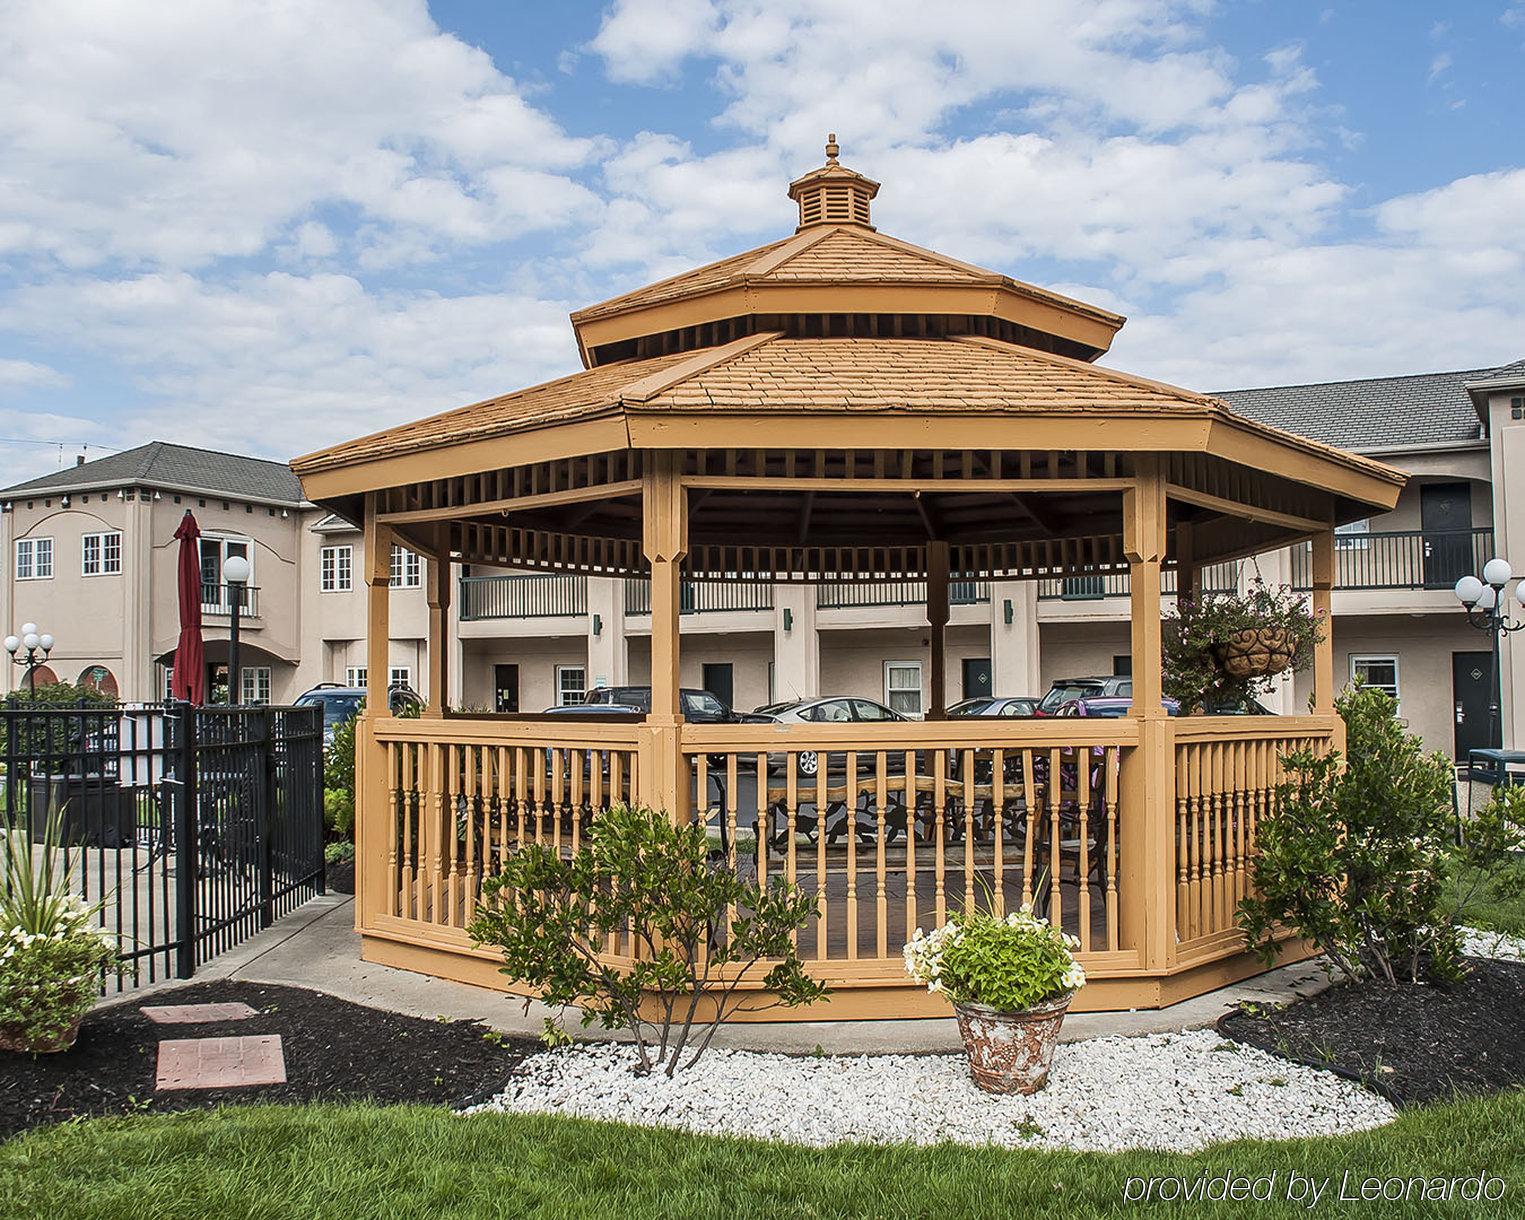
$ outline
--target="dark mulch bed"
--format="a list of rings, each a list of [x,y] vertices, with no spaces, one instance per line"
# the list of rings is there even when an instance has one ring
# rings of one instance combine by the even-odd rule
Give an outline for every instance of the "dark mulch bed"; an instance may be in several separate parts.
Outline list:
[[[372,1099],[383,1102],[425,1102],[461,1106],[484,1100],[502,1090],[517,1063],[540,1047],[533,1039],[506,1039],[479,1023],[435,1021],[388,1013],[299,988],[236,982],[211,982],[170,989],[95,1011],[86,1018],[74,1049],[58,1055],[30,1056],[0,1052],[0,1139],[34,1127],[81,1116],[202,1109],[229,1103]],[[287,1084],[222,1090],[155,1091],[157,1047],[160,1040],[259,1034],[281,1034],[287,1073]],[[259,1010],[259,1015],[242,1021],[186,1025],[155,1025],[139,1012],[140,1004],[163,1005],[241,1001]]]
[[[326,888],[331,893],[354,894],[355,867],[353,858],[326,864],[325,880]]]
[[[1525,963],[1470,958],[1471,973],[1462,985],[1338,986],[1280,1008],[1230,1012],[1218,1022],[1222,1035],[1297,1061],[1333,1070],[1365,1082],[1402,1107],[1445,1100],[1461,1095],[1482,1095],[1525,1085]]]

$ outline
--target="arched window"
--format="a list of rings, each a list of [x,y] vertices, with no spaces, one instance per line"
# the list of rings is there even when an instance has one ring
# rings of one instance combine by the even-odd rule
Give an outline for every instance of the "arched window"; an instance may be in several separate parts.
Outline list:
[[[55,671],[49,665],[43,664],[37,666],[35,670],[35,685],[39,687],[50,684],[57,684],[59,679]]]
[[[92,690],[108,698],[117,698],[119,691],[117,680],[108,668],[102,665],[93,665],[84,669],[79,676],[78,685]]]

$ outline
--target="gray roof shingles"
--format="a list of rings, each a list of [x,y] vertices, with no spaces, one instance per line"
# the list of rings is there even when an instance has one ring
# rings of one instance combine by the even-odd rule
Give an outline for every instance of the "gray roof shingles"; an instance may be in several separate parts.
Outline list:
[[[0,494],[9,498],[27,495],[61,494],[74,490],[110,485],[176,488],[222,496],[299,504],[304,499],[299,481],[288,466],[278,462],[157,441],[5,488]]]
[[[1254,420],[1346,449],[1371,450],[1479,439],[1479,418],[1464,385],[1489,375],[1491,368],[1313,384],[1224,391],[1216,393],[1236,412]]]

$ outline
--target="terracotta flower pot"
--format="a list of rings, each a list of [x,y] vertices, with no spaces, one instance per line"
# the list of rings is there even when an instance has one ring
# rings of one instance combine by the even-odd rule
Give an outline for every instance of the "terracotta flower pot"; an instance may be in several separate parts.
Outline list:
[[[1075,993],[1068,993],[1022,1011],[1008,1012],[973,1003],[953,1005],[968,1055],[972,1077],[980,1088],[991,1093],[1034,1093],[1046,1085],[1064,1017]]]
[[[1295,650],[1289,633],[1284,628],[1268,627],[1236,632],[1216,650],[1220,663],[1227,674],[1237,679],[1281,673],[1291,665]]]
[[[0,1051],[20,1053],[43,1054],[59,1053],[70,1049],[76,1041],[83,1018],[82,1015],[54,1037],[45,1037],[28,1032],[17,1026],[0,1025]]]

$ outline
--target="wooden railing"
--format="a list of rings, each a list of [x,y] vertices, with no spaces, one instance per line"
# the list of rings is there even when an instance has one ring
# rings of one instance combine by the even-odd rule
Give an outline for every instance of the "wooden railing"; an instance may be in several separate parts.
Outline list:
[[[419,720],[387,719],[374,722],[387,801],[385,916],[459,930],[471,922],[485,879],[500,871],[508,853],[530,841],[576,852],[593,818],[613,805],[639,799],[637,726],[621,724],[579,724],[574,730],[561,723],[480,719]]]
[[[462,576],[459,582],[460,617],[466,621],[586,615],[588,609],[587,578],[579,575],[559,574],[500,574],[481,576]]]
[[[832,1001],[838,1015],[930,1015],[936,1006],[911,992],[900,957],[907,938],[969,908],[1006,913],[1026,903],[1077,938],[1089,976],[1115,984],[1114,1002],[1158,1001],[1146,981],[1200,968],[1245,973],[1244,942],[1234,914],[1249,890],[1257,826],[1274,802],[1282,755],[1299,746],[1327,750],[1337,734],[1335,717],[1192,717],[1141,724],[1130,719],[772,725],[680,725],[676,731],[640,723],[456,716],[440,719],[366,721],[363,727],[360,930],[417,952],[474,957],[490,983],[495,955],[465,933],[486,883],[515,849],[532,842],[574,853],[599,815],[621,800],[657,806],[704,827],[713,862],[762,883],[783,877],[817,898],[817,916],[795,935],[807,968],[851,996]],[[600,951],[622,958],[633,950],[616,935]],[[1144,769],[1151,756],[1168,763],[1154,775]]]
[[[1252,891],[1250,867],[1259,823],[1275,806],[1277,786],[1284,780],[1281,758],[1297,749],[1325,752],[1332,746],[1333,717],[1256,717],[1191,717],[1175,721],[1175,910],[1180,959],[1188,962],[1218,950],[1243,948],[1237,921],[1238,906]]]
[[[1028,903],[1079,938],[1084,955],[1119,950],[1119,818],[1128,816],[1119,799],[1120,762],[1137,739],[1132,721],[1009,724],[952,722],[863,726],[684,726],[681,749],[696,778],[692,816],[703,822],[730,865],[764,883],[779,875],[817,896],[819,917],[798,934],[798,949],[805,960],[890,978],[899,972],[902,946],[917,927],[939,927],[952,911],[981,908],[1003,913]]]

